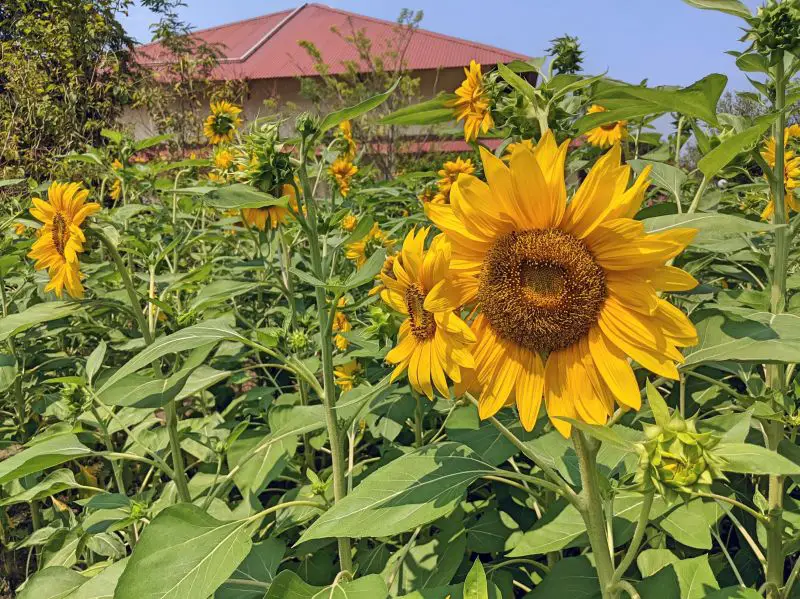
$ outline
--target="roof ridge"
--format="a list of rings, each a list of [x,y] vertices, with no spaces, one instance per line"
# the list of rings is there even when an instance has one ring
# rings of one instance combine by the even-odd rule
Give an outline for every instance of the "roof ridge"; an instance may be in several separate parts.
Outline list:
[[[519,56],[527,56],[527,55],[472,40],[468,40],[418,27],[415,31],[424,34],[449,41],[486,50],[508,54],[515,54]],[[386,24],[396,26],[396,22],[360,14],[326,5],[318,2],[310,2],[305,5],[311,7],[315,7],[324,9],[360,19],[368,20],[382,24]]]

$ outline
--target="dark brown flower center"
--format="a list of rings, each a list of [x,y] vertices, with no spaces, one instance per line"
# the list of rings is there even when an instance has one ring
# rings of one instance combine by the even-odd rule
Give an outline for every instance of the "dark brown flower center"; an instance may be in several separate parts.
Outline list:
[[[502,338],[534,351],[545,353],[565,348],[584,337],[596,322],[607,294],[604,271],[596,262],[584,243],[566,232],[556,229],[539,229],[510,233],[497,240],[484,259],[478,294],[481,310],[495,333]]]
[[[64,257],[65,253],[65,248],[70,236],[66,220],[61,213],[56,213],[53,218],[52,229],[52,238],[54,246],[59,255]]]
[[[412,333],[418,341],[425,341],[433,338],[436,330],[436,325],[433,313],[426,311],[423,306],[426,295],[422,287],[419,283],[414,283],[408,286],[405,295],[405,300],[409,315]]]
[[[613,130],[617,127],[618,123],[617,121],[609,123],[601,125],[600,124],[600,128],[606,131],[611,131]]]

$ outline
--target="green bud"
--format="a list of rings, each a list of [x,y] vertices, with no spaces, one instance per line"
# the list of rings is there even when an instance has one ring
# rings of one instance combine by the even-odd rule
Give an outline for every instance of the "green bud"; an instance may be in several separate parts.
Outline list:
[[[784,0],[780,2],[770,0],[759,9],[756,17],[749,20],[752,26],[747,37],[752,40],[755,48],[759,53],[772,56],[771,64],[774,64],[780,52],[788,52],[796,56],[800,55],[800,4],[800,0]]]
[[[315,135],[319,128],[318,118],[306,112],[304,112],[297,116],[296,121],[296,130],[304,137],[309,137]]]
[[[289,346],[292,351],[299,351],[304,349],[308,347],[309,340],[304,331],[293,331],[290,335],[288,341]]]

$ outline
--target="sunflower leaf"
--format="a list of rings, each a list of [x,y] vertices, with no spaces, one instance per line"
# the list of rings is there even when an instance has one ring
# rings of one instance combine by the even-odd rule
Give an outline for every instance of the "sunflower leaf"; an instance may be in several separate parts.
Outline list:
[[[659,392],[653,384],[647,379],[646,388],[647,397],[655,422],[661,427],[666,427],[670,421],[670,414],[668,406]]]

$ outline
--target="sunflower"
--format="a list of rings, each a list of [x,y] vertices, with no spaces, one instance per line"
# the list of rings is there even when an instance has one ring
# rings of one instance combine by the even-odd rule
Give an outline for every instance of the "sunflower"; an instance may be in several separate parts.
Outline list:
[[[234,155],[229,149],[225,148],[218,148],[214,153],[214,163],[217,168],[225,170],[231,167],[234,161]]]
[[[121,161],[117,159],[116,159],[112,162],[111,166],[112,170],[118,171],[119,170],[123,169],[123,165]]]
[[[356,382],[357,376],[360,372],[361,368],[356,360],[353,360],[334,369],[335,384],[344,392],[352,390]]]
[[[391,377],[392,381],[406,370],[412,387],[432,400],[434,387],[446,398],[450,397],[447,379],[460,384],[463,373],[476,367],[470,348],[476,340],[468,325],[458,316],[460,288],[469,282],[450,271],[451,249],[449,242],[441,234],[434,238],[428,250],[423,249],[430,228],[423,228],[418,231],[413,230],[408,233],[398,257],[392,262],[392,273],[380,275],[385,288],[380,296],[389,306],[408,317],[400,326],[397,345],[386,356],[387,361],[396,365]]]
[[[19,222],[14,224],[14,231],[15,235],[20,236],[20,237],[24,235],[26,231],[27,228],[25,224]]]
[[[542,397],[554,426],[566,436],[572,427],[559,416],[603,425],[613,412],[615,401],[629,409],[640,409],[640,391],[627,357],[663,377],[678,379],[676,364],[684,359],[677,348],[696,344],[696,330],[683,313],[659,296],[658,291],[691,290],[697,283],[690,275],[665,263],[679,254],[695,235],[695,229],[675,229],[647,235],[642,222],[633,220],[649,184],[647,168],[628,190],[631,167],[620,165],[621,150],[618,144],[598,160],[568,205],[563,166],[569,141],[558,147],[551,132],[544,135],[533,152],[522,146],[514,151],[509,166],[489,152],[480,149],[488,184],[470,175],[461,176],[452,188],[450,205],[428,204],[425,212],[453,244],[453,269],[466,279],[448,293],[435,287],[426,299],[434,305],[441,299],[452,305],[475,304],[478,314],[471,327],[477,339],[474,352],[480,416],[485,419],[515,401],[523,426],[530,431],[537,420]]]
[[[627,126],[627,121],[617,121],[601,125],[591,130],[587,134],[587,141],[592,145],[601,148],[607,148],[628,137]],[[592,114],[606,111],[606,108],[598,105],[593,105],[588,109],[587,113]]]
[[[442,204],[449,203],[450,190],[453,184],[461,173],[468,174],[474,174],[475,168],[470,158],[465,160],[459,157],[454,161],[447,161],[443,164],[443,168],[437,172],[440,178],[437,182],[438,191],[431,201]]]
[[[490,100],[488,91],[485,87],[481,70],[481,65],[471,60],[469,67],[464,69],[466,78],[455,92],[457,98],[447,103],[447,106],[454,108],[456,117],[458,121],[464,120],[464,129],[465,141],[476,140],[480,132],[487,133],[494,125],[490,110]]]
[[[332,331],[338,333],[347,332],[352,330],[352,325],[344,312],[336,311],[334,315],[332,326]],[[334,343],[337,348],[342,351],[346,350],[349,345],[349,341],[341,334],[337,334],[334,339]],[[339,307],[344,307],[347,303],[346,299],[342,296],[336,305]]]
[[[521,146],[526,148],[530,151],[534,151],[535,147],[531,139],[522,139],[521,141],[508,144],[505,155],[503,156],[503,160],[508,163],[512,155],[517,148]]]
[[[294,186],[285,183],[282,187],[282,194],[289,197],[289,208],[277,205],[260,208],[246,208],[242,209],[242,215],[244,220],[247,225],[254,227],[260,231],[266,231],[268,223],[271,229],[275,229],[280,225],[285,223],[289,214],[290,210],[296,214],[298,210],[298,206],[295,193]]]
[[[344,142],[347,148],[342,156],[351,160],[355,158],[356,154],[356,145],[352,135],[352,127],[349,120],[345,120],[339,124],[339,136]]]
[[[358,222],[358,220],[356,216],[349,212],[342,218],[341,224],[341,228],[346,231],[350,232],[354,230]]]
[[[358,168],[347,158],[340,157],[332,163],[328,170],[329,174],[334,178],[338,186],[340,194],[344,197],[348,195],[350,188],[350,183],[353,176],[358,172]]]
[[[381,230],[378,223],[374,223],[370,231],[361,239],[345,246],[345,256],[356,264],[357,267],[361,267],[366,262],[368,254],[371,254],[376,249],[382,247],[389,251],[393,250],[395,241],[387,236],[385,232]]]
[[[80,183],[63,183],[53,182],[48,189],[48,202],[36,197],[32,199],[34,206],[30,210],[31,215],[43,223],[38,238],[34,243],[28,257],[36,259],[35,270],[48,269],[50,280],[44,291],[54,291],[57,297],[61,298],[65,287],[69,295],[75,298],[82,298],[84,290],[82,284],[78,254],[83,252],[85,239],[81,226],[86,218],[100,210],[100,205],[96,203],[85,203],[89,193]]]
[[[121,197],[122,193],[122,183],[121,179],[116,178],[111,186],[109,193],[110,198],[114,201],[116,201]]]
[[[221,101],[210,103],[211,114],[206,119],[204,123],[204,135],[208,138],[210,143],[214,145],[232,141],[236,130],[241,125],[242,121],[238,115],[242,112],[241,108],[227,101]]]
[[[800,205],[794,194],[794,189],[800,187],[800,157],[790,150],[784,150],[784,175],[786,219],[788,220],[790,210],[800,213]],[[770,167],[774,169],[776,161],[776,141],[773,136],[766,143],[760,154]],[[786,129],[784,137],[784,148],[790,138],[800,135],[800,126],[794,125]],[[774,200],[770,199],[767,205],[761,214],[762,219],[769,220],[774,213]],[[793,134],[793,127],[797,127],[797,132]]]

